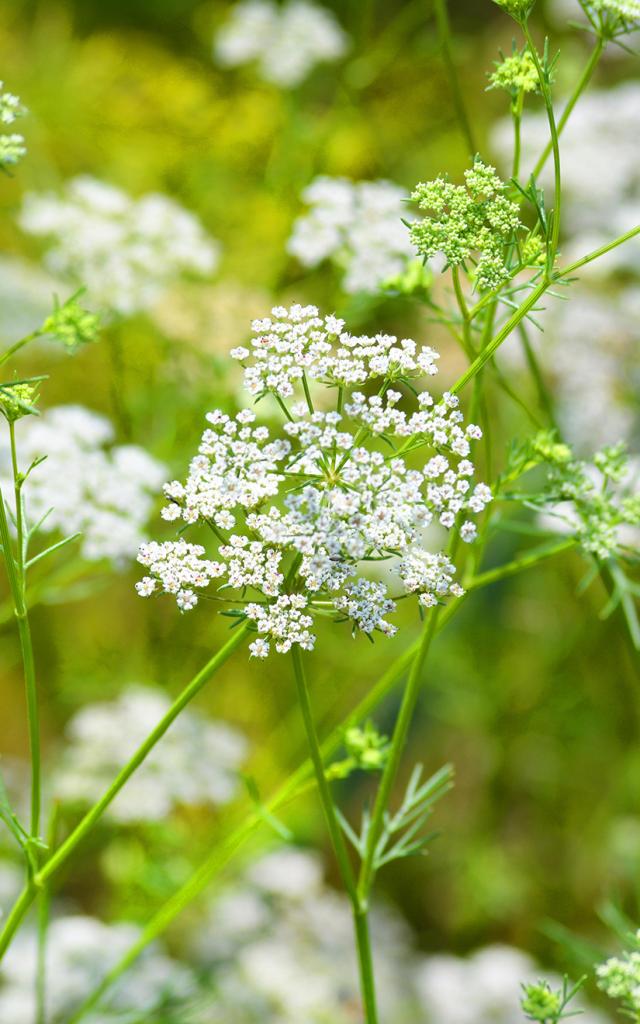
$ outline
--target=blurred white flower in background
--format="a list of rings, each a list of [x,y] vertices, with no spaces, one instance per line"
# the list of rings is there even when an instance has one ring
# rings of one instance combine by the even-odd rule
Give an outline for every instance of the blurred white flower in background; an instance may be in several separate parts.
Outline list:
[[[154,193],[134,199],[121,190],[89,176],[80,176],[69,180],[60,195],[52,193],[29,193],[25,197],[19,221],[24,232],[45,239],[48,247],[43,260],[48,270],[65,281],[86,288],[89,301],[107,311],[128,315],[150,308],[170,285],[183,276],[210,276],[216,268],[219,258],[219,244],[209,237],[196,217],[167,196]]]
[[[268,0],[244,0],[233,7],[227,21],[216,34],[214,45],[214,55],[220,66],[233,67],[257,61],[259,74],[265,80],[285,88],[295,87],[303,81],[318,63],[334,61],[342,57],[348,49],[348,38],[331,12],[308,0],[290,0],[282,6]]]
[[[53,920],[48,931],[46,962],[46,1007],[48,1024],[64,1024],[76,1008],[87,998],[109,970],[115,965],[138,937],[140,929],[130,924],[106,924],[88,916],[70,915]],[[148,1015],[157,1008],[175,1001],[179,1004],[192,997],[196,989],[196,983],[189,969],[173,960],[154,946],[146,949],[125,975],[108,999],[105,1007],[87,1015],[86,1024],[129,1024],[144,1012],[144,1019],[150,1022],[157,1019]],[[33,930],[23,930],[15,939],[5,957],[0,972],[0,1019],[7,1024],[33,1024],[35,1017],[35,979],[37,952],[37,936]]]
[[[295,221],[286,249],[306,267],[314,267],[326,260],[330,260],[344,271],[343,287],[346,292],[376,292],[384,282],[400,274],[417,254],[403,220],[410,219],[411,215],[407,207],[408,194],[402,188],[389,181],[353,182],[347,179],[322,176],[315,179],[302,193],[302,198],[310,210]]]
[[[416,970],[416,981],[422,1014],[419,1019],[427,1024],[522,1024],[523,1014],[520,1005],[523,983],[539,981],[540,972],[535,963],[525,952],[506,945],[493,945],[482,948],[467,958],[444,954],[426,957]],[[585,1024],[606,1024],[608,1018],[596,1011],[585,1008],[585,1004],[578,999],[572,1009],[581,1009],[580,1020]],[[562,979],[544,972],[553,989],[562,989]]]
[[[353,945],[351,912],[347,899],[324,884],[322,864],[314,854],[294,848],[281,848],[257,861],[237,885],[222,893],[211,905],[209,920],[200,925],[193,941],[193,956],[215,980],[216,994],[207,1017],[208,1024],[351,1024],[360,1019],[358,972]],[[396,914],[386,909],[372,912],[373,947],[382,1018],[396,1024],[415,1024],[411,971],[412,953],[408,929]]]
[[[54,406],[39,417],[24,417],[16,426],[19,467],[24,473],[34,459],[47,456],[30,474],[23,488],[28,524],[33,525],[49,512],[39,528],[42,533],[56,532],[66,536],[79,532],[81,555],[88,560],[107,559],[119,567],[135,556],[142,540],[142,531],[154,506],[154,495],[166,476],[166,467],[140,447],[131,445],[108,447],[113,439],[113,427],[107,418],[81,406]],[[11,507],[10,454],[7,440],[3,440],[0,449],[0,484],[6,499]]]
[[[239,781],[238,771],[249,749],[245,737],[227,724],[209,719],[193,709],[185,709],[171,726],[160,745],[152,751],[109,808],[108,813],[119,822],[132,823],[162,820],[177,806],[225,805],[236,795]],[[71,719],[66,728],[68,744],[62,752],[53,780],[53,792],[64,803],[90,805],[99,798],[119,771],[170,708],[171,700],[164,692],[150,687],[134,686],[126,690],[115,700],[86,706]]]

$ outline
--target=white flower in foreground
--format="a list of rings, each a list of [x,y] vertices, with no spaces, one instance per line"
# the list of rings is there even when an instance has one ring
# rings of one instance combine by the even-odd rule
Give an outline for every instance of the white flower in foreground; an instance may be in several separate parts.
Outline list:
[[[349,293],[378,291],[381,285],[401,273],[409,261],[417,256],[417,251],[411,242],[407,227],[402,221],[412,217],[406,203],[408,196],[402,188],[388,181],[354,182],[344,178],[319,177],[301,193],[310,210],[295,221],[286,249],[306,267],[314,267],[329,259],[344,271],[343,288]]]
[[[91,917],[76,915],[54,919],[49,926],[46,959],[46,1007],[48,1024],[64,1024],[136,940],[140,930],[131,924],[105,924]],[[86,1015],[87,1024],[109,1024],[142,1019],[152,1020],[148,1015],[166,1005],[181,1004],[192,997],[197,987],[191,972],[153,946],[147,948],[132,966],[101,1008]],[[35,1019],[35,979],[38,940],[34,931],[23,929],[15,939],[5,957],[0,972],[0,1019],[7,1024],[32,1024]]]
[[[184,540],[144,543],[138,556],[147,571],[137,588],[143,598],[160,591],[174,595],[181,610],[193,608],[199,595],[229,606],[233,615],[248,621],[259,635],[249,650],[254,658],[288,652],[295,643],[306,650],[315,646],[314,623],[318,615],[351,621],[353,632],[395,634],[386,616],[394,611],[396,599],[383,583],[370,581],[369,563],[387,563],[397,584],[398,598],[413,593],[423,607],[462,593],[447,555],[424,549],[426,530],[432,523],[458,530],[463,541],[473,541],[477,530],[470,516],[481,513],[492,497],[488,486],[469,482],[475,470],[468,456],[481,431],[473,424],[465,425],[457,397],[447,392],[438,399],[415,388],[437,371],[433,349],[387,335],[351,336],[334,316],[321,316],[315,306],[294,306],[289,310],[279,307],[252,325],[256,335],[250,345],[231,352],[244,366],[246,388],[260,399],[271,395],[271,408],[283,419],[274,436],[247,408],[233,417],[219,410],[212,412],[186,481],[167,483],[164,519],[200,526],[198,545]],[[335,396],[335,411],[315,411],[311,391],[320,385]],[[373,384],[378,395],[368,398],[360,388]]]
[[[136,554],[142,539],[141,531],[147,522],[154,503],[154,495],[166,472],[165,467],[140,447],[129,445],[109,447],[114,435],[111,423],[103,416],[80,406],[69,405],[51,408],[40,416],[21,419],[16,428],[19,465],[24,472],[35,459],[46,457],[29,475],[23,488],[28,522],[33,525],[44,517],[38,532],[68,535],[80,532],[80,552],[88,561],[107,559],[117,566],[123,565]],[[7,441],[0,449],[0,481],[6,501],[11,502],[10,455]]]
[[[207,235],[197,218],[170,198],[160,194],[149,194],[135,200],[120,189],[88,176],[80,176],[68,181],[61,195],[30,193],[25,198],[19,221],[24,232],[44,239],[48,244],[44,262],[50,272],[70,282],[87,288],[89,299],[108,310],[127,315],[150,308],[169,286],[185,275],[208,276],[215,270],[219,257],[219,245]]]
[[[239,732],[224,723],[206,718],[196,710],[186,709],[170,727],[159,748],[153,750],[110,807],[108,813],[119,822],[141,822],[162,820],[178,806],[221,805],[228,803],[236,794],[240,766],[247,754],[247,742]],[[71,719],[66,730],[68,741],[53,781],[55,796],[67,803],[90,805],[99,798],[120,769],[166,713],[171,703],[169,696],[157,689],[137,686],[124,691],[116,700],[86,706]]]
[[[214,55],[220,66],[233,67],[256,61],[261,78],[284,88],[292,88],[301,83],[318,63],[335,61],[343,56],[348,48],[348,39],[331,12],[309,0],[289,0],[282,5],[266,0],[242,0],[233,8],[227,21],[217,33],[214,44]]]

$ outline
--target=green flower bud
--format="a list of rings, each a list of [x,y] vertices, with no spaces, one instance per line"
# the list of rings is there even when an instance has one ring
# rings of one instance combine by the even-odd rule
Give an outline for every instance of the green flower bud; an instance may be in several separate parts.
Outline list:
[[[39,383],[22,382],[14,384],[8,383],[0,386],[0,410],[8,422],[13,422],[27,415],[36,413],[35,404],[38,397]]]
[[[523,986],[524,993],[521,1002],[522,1011],[528,1019],[539,1022],[539,1024],[552,1024],[559,1019],[562,1009],[562,1000],[560,992],[553,992],[547,982],[541,981],[540,982]]]
[[[50,335],[64,346],[69,352],[73,352],[82,345],[96,340],[100,324],[99,316],[81,307],[75,298],[71,298],[67,303],[56,308],[43,324],[43,332]]]

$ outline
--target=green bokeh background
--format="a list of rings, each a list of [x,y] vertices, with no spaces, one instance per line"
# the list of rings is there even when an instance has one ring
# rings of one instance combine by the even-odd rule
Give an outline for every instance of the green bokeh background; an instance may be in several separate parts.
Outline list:
[[[126,415],[114,408],[109,338],[70,361],[42,351],[23,362],[26,370],[49,373],[43,403],[79,402],[119,418],[119,437],[141,443],[182,476],[209,407],[231,404],[239,382],[224,353],[246,335],[249,320],[278,302],[313,301],[348,316],[352,326],[410,334],[443,348],[442,381],[453,380],[461,360],[411,300],[355,300],[340,293],[338,276],[327,267],[305,274],[283,251],[303,187],[317,173],[393,180],[408,188],[447,169],[455,178],[467,164],[428,2],[344,2],[331,5],[355,44],[340,68],[320,68],[295,93],[262,84],[250,69],[220,71],[211,60],[211,38],[230,5],[186,0],[79,0],[74,4],[13,1],[0,7],[0,67],[7,87],[19,94],[32,113],[25,127],[30,155],[0,189],[0,251],[38,259],[38,247],[17,230],[14,217],[24,190],[49,188],[78,173],[92,174],[132,192],[165,191],[193,210],[223,247],[222,265],[212,284],[177,289],[153,319],[138,317],[112,329],[123,353]],[[640,840],[640,692],[637,663],[620,619],[598,620],[606,595],[598,584],[577,596],[585,565],[574,555],[474,595],[434,646],[406,760],[434,770],[448,759],[456,766],[457,786],[436,812],[441,836],[426,857],[387,869],[380,884],[410,918],[425,949],[464,950],[495,939],[520,945],[563,969],[575,966],[574,952],[551,922],[600,943],[606,933],[596,911],[609,898],[637,917]],[[129,682],[156,683],[174,694],[224,639],[226,625],[205,605],[181,617],[171,602],[142,602],[134,594],[135,568],[116,577],[101,576],[83,599],[36,609],[33,616],[47,755],[52,758],[68,715],[85,703],[113,695]],[[225,831],[225,815],[185,815],[141,835],[98,830],[59,882],[91,912],[147,917]],[[238,654],[199,698],[199,705],[246,730],[255,751],[251,768],[265,796],[305,754],[287,658],[256,665]],[[397,639],[373,645],[325,630],[312,659],[313,694],[319,717],[328,729],[367,689],[419,627],[409,620]],[[491,123],[506,111],[505,97],[484,91],[487,72],[500,47],[510,49],[513,26],[489,0],[451,3],[461,78],[483,155]],[[0,632],[0,747],[8,755],[25,755],[26,741],[19,649],[11,622]],[[289,809],[284,818],[301,841],[327,845],[319,812],[312,799]],[[497,462],[509,435],[527,430],[517,410],[497,406],[494,419]],[[571,79],[587,50],[579,35],[561,35],[560,82]],[[343,787],[346,807],[358,808],[370,782],[357,776]],[[492,562],[508,560],[524,543],[516,537],[489,551]],[[599,73],[599,83],[632,73],[624,60]],[[390,729],[396,705],[393,697],[379,710],[378,725]]]

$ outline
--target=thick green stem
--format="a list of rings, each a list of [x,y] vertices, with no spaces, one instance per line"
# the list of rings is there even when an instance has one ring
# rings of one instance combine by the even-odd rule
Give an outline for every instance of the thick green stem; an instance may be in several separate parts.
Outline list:
[[[367,837],[367,845],[358,880],[358,894],[361,905],[367,906],[375,871],[375,853],[382,832],[385,815],[417,700],[422,679],[422,672],[437,626],[439,609],[436,605],[429,613],[417,651],[413,659],[395,726],[388,758],[377,793]]]
[[[61,866],[90,831],[129,779],[164,735],[177,717],[245,639],[248,633],[248,625],[237,627],[228,641],[209,661],[184,689],[158,724],[119,773],[101,798],[85,815],[68,837],[42,865],[32,881],[26,887],[12,911],[0,936],[0,957],[4,954],[16,929],[33,900],[37,891]]]
[[[434,0],[434,7],[443,59],[447,71],[457,118],[471,158],[473,158],[477,151],[461,88],[452,54],[451,37],[447,6],[447,0]]]
[[[598,37],[597,43],[592,52],[579,80],[557,123],[557,134],[560,136],[572,112],[582,93],[588,84],[598,63],[605,45],[602,37]],[[550,140],[547,144],[534,168],[533,173],[534,178],[538,177],[552,151],[552,141]]]
[[[524,91],[520,89],[515,105],[512,109],[512,114],[514,130],[514,150],[512,168],[512,179],[517,180],[520,168],[521,152],[521,137],[522,117],[524,101]]]
[[[326,776],[323,758],[314,720],[301,650],[298,645],[293,645],[292,654],[297,690],[316,782],[329,832],[343,882],[352,904],[362,992],[367,1024],[377,1024],[377,1016],[374,981],[368,926],[366,905],[359,904],[356,888],[355,878],[346,843],[337,815],[330,785]]]

